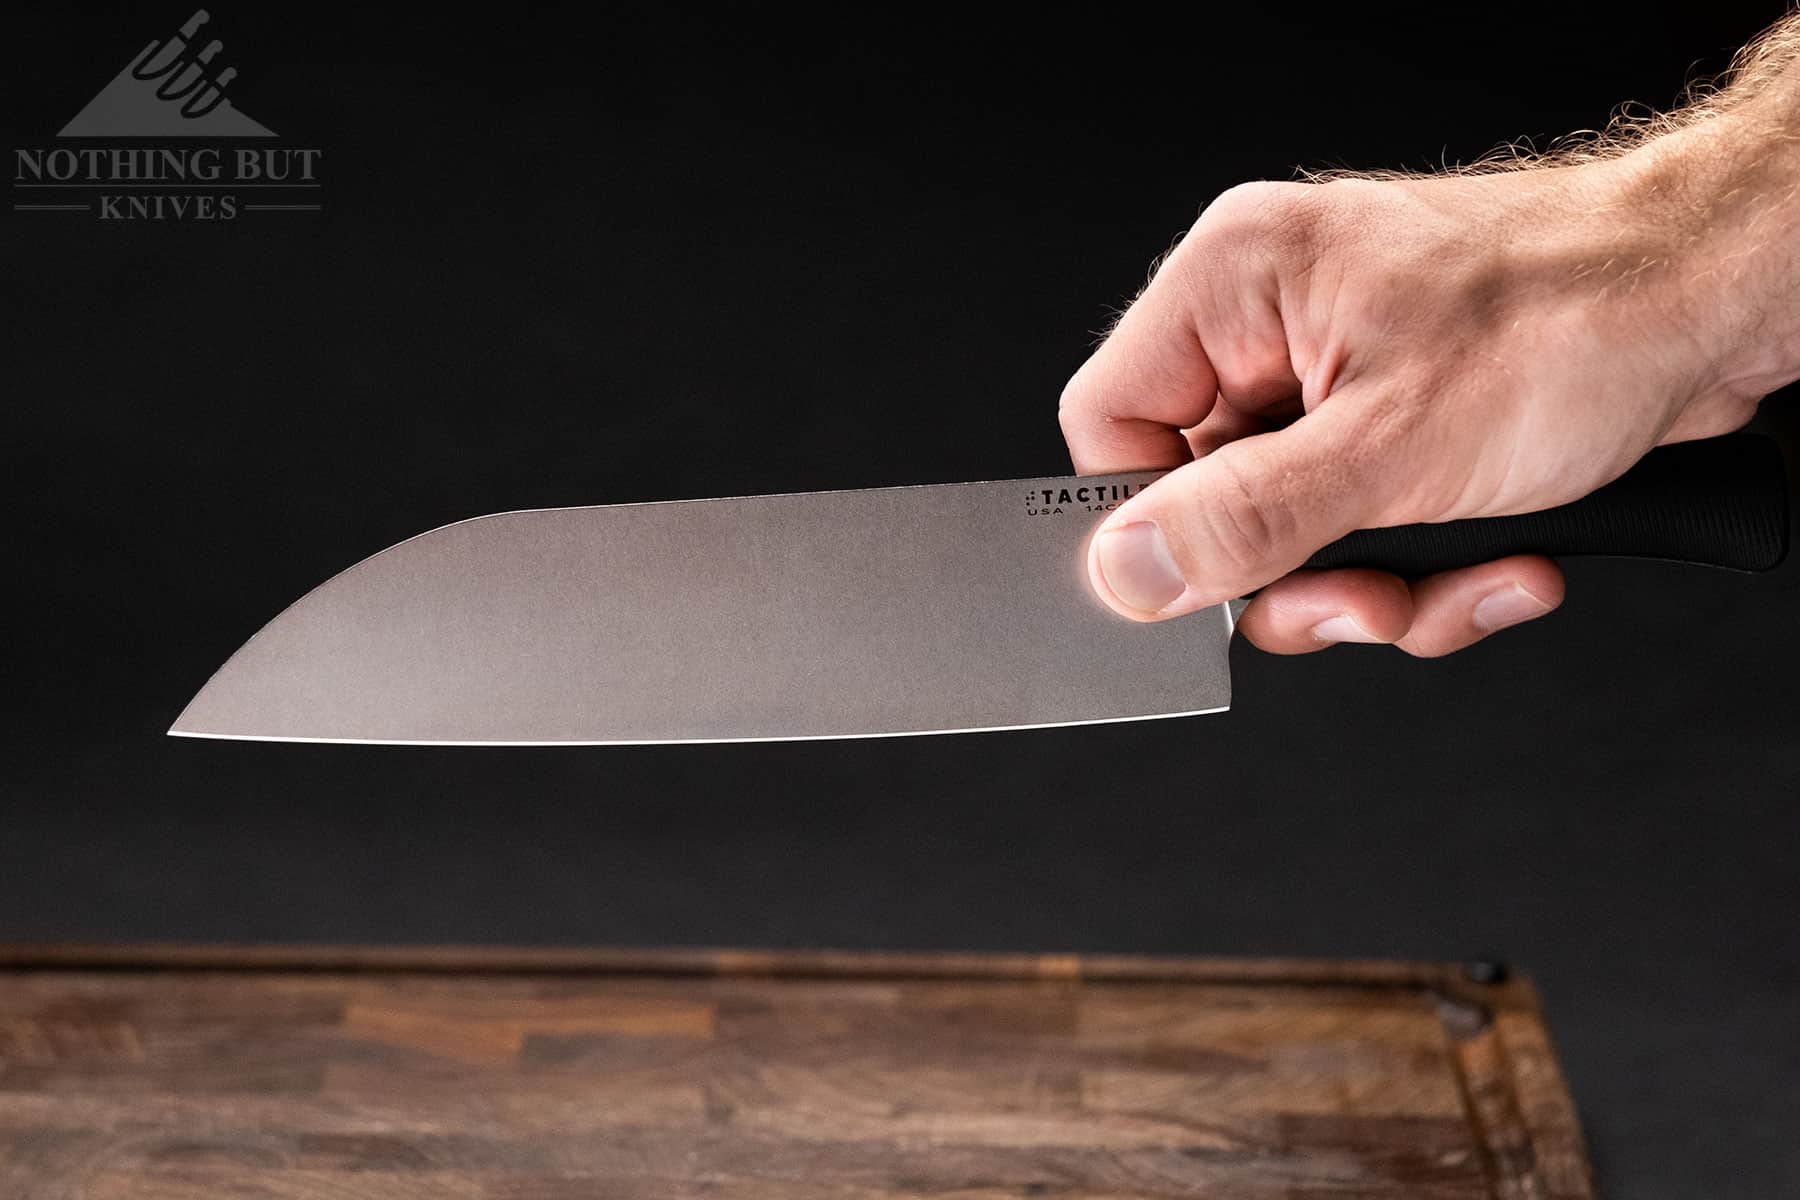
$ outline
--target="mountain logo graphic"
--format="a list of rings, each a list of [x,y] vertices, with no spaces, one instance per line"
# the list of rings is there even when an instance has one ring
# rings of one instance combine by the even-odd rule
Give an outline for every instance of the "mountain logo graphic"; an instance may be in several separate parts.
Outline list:
[[[234,67],[215,71],[215,60],[224,43],[199,37],[199,30],[211,19],[204,9],[195,12],[175,35],[150,44],[59,132],[61,138],[276,137],[276,133],[235,108],[225,92],[237,73]]]

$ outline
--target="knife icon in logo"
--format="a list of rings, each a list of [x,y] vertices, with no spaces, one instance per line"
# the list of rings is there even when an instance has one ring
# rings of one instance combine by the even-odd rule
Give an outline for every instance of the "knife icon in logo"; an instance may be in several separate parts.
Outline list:
[[[150,44],[59,132],[61,137],[275,137],[274,132],[235,108],[226,93],[237,74],[235,67],[214,71],[223,42],[199,35],[211,17],[205,9],[196,11],[176,34]]]

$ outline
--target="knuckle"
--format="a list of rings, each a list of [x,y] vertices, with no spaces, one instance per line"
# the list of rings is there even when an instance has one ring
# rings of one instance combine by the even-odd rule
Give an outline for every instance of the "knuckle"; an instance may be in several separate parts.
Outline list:
[[[1072,425],[1077,424],[1077,412],[1082,403],[1081,395],[1076,379],[1072,378],[1064,387],[1058,399],[1057,416],[1061,430],[1066,435],[1070,432]]]
[[[1253,181],[1238,184],[1227,189],[1212,201],[1201,214],[1200,224],[1209,221],[1242,223],[1254,225],[1279,224],[1306,206],[1305,199],[1322,190],[1316,185],[1284,181]]]
[[[1389,183],[1356,179],[1339,179],[1325,182],[1261,181],[1237,185],[1220,194],[1203,213],[1194,231],[1205,235],[1216,234],[1249,241],[1271,253],[1306,256],[1357,233],[1380,227],[1395,204]]]
[[[1250,247],[1278,257],[1305,253],[1316,242],[1325,214],[1321,186],[1307,183],[1261,181],[1233,186],[1213,201],[1202,213],[1189,242],[1199,246],[1227,244],[1237,248]]]
[[[1104,417],[1083,406],[1079,399],[1073,399],[1066,388],[1057,414],[1060,433],[1079,469],[1079,464],[1090,451],[1097,439],[1096,422],[1103,421]]]
[[[1104,391],[1093,385],[1091,359],[1065,383],[1058,400],[1058,418],[1061,429],[1065,434],[1086,427],[1090,422],[1094,413],[1102,407]]]

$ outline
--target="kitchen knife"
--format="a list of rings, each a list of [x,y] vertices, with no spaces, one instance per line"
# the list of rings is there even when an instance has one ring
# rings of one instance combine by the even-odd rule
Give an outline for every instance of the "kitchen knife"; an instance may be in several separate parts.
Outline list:
[[[178,736],[295,741],[468,745],[565,745],[845,738],[1099,723],[1224,711],[1230,703],[1228,649],[1235,609],[1222,605],[1162,623],[1134,623],[1110,612],[1089,591],[1083,544],[1107,513],[1159,475],[1134,473],[510,512],[462,521],[413,537],[346,570],[291,605],[230,657],[168,731]],[[1523,552],[1633,556],[1760,572],[1785,555],[1789,507],[1774,443],[1743,435],[1659,449],[1617,481],[1576,503],[1535,514],[1356,532],[1320,552],[1308,566],[1367,565],[1414,575]]]

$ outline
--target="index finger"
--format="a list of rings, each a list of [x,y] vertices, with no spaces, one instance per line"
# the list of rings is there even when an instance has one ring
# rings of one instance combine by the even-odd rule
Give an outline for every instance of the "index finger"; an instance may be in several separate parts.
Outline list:
[[[1187,292],[1178,282],[1184,272],[1178,251],[1169,258],[1097,350],[1064,387],[1058,416],[1077,474],[1094,474],[1146,469],[1170,469],[1191,460],[1191,447],[1180,430],[1199,424],[1211,410],[1218,391],[1217,375],[1202,343]]]

